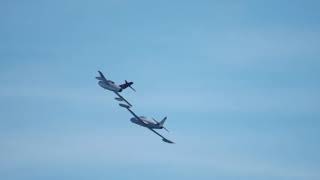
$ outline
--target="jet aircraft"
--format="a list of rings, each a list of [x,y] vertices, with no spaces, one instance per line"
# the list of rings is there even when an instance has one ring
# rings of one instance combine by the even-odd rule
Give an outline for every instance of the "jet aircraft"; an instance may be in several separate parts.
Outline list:
[[[171,144],[175,143],[167,139],[160,134],[156,131],[153,129],[164,129],[167,131],[168,131],[164,126],[165,120],[166,122],[167,117],[164,118],[159,122],[152,118],[153,121],[147,119],[146,117],[142,116],[138,116],[132,111],[128,105],[120,103],[119,105],[122,107],[123,107],[129,111],[134,117],[133,116],[130,120],[131,122],[141,126],[145,127],[153,132],[162,138],[163,141],[167,143],[173,143]]]
[[[115,93],[118,97],[114,98],[119,101],[124,101],[130,106],[132,106],[126,99],[119,94],[123,90],[129,87],[130,88],[134,91],[136,91],[135,89],[130,86],[134,83],[133,82],[129,82],[126,80],[125,79],[125,83],[120,85],[116,85],[113,81],[106,79],[102,72],[100,71],[98,71],[99,75],[101,75],[95,78],[99,80],[98,82],[99,86],[100,86],[105,89],[109,90]]]

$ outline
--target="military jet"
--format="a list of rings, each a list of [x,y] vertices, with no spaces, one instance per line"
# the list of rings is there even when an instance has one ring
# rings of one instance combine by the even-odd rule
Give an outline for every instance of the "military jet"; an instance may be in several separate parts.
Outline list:
[[[161,137],[164,142],[173,144],[175,143],[167,139],[160,134],[156,131],[153,129],[164,129],[167,131],[168,131],[164,126],[165,120],[166,122],[167,117],[164,118],[159,122],[152,118],[153,121],[147,119],[146,117],[142,116],[138,116],[132,111],[128,105],[120,103],[119,105],[122,107],[123,107],[129,111],[134,117],[133,116],[130,120],[131,122],[146,128],[150,130],[156,134]]]
[[[103,88],[111,91],[115,93],[118,97],[114,98],[118,101],[124,101],[130,106],[132,106],[126,99],[119,94],[123,90],[129,87],[130,88],[134,91],[136,91],[135,89],[130,86],[134,83],[133,82],[129,82],[126,80],[125,79],[125,83],[120,85],[116,85],[113,81],[109,80],[107,80],[101,71],[98,71],[98,72],[100,76],[99,76],[95,78],[99,80],[98,84]]]

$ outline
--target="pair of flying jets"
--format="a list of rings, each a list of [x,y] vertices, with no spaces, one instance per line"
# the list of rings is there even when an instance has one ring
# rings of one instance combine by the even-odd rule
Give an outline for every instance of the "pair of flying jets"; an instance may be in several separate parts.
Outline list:
[[[124,97],[120,95],[121,91],[129,87],[134,91],[136,90],[130,86],[134,83],[133,82],[129,82],[125,80],[125,83],[123,84],[118,85],[113,82],[113,81],[106,79],[102,72],[98,71],[99,75],[99,76],[95,78],[98,80],[98,85],[105,89],[109,90],[115,93],[118,97],[115,98],[116,100],[121,102],[125,102],[125,105],[124,103],[120,103],[119,105],[124,108],[128,110],[133,116],[130,120],[131,122],[146,128],[150,130],[162,138],[163,141],[167,143],[175,143],[167,139],[156,131],[154,130],[157,129],[164,129],[168,131],[164,126],[165,120],[166,122],[167,117],[163,118],[160,122],[152,118],[152,120],[149,119],[144,116],[139,116],[137,115],[130,109],[132,106]]]

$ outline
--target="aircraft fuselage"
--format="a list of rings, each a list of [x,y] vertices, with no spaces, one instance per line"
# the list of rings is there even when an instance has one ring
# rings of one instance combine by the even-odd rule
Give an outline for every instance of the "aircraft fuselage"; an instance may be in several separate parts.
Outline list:
[[[100,81],[98,82],[99,86],[100,86],[105,89],[116,92],[121,92],[122,90],[122,88],[114,83],[115,82],[109,81]]]
[[[140,117],[141,120],[138,119],[134,117],[133,116],[130,120],[131,122],[141,126],[153,129],[161,129],[164,127],[161,127],[157,124],[149,120],[145,119],[145,117]],[[142,123],[141,121],[142,119]]]

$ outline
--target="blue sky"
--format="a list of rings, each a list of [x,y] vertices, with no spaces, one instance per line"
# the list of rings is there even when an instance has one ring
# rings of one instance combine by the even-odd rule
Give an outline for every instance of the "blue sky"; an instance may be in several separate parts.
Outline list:
[[[270,179],[281,180],[294,179],[311,180],[320,178],[320,107],[320,42],[319,1],[278,0],[262,1],[245,0],[231,1],[122,1],[110,0],[80,1],[76,0],[36,1],[2,0],[0,7],[0,180],[40,179],[151,179],[176,179],[265,180]],[[134,105],[133,109],[136,113],[160,119],[168,115],[166,125],[171,133],[161,132],[167,137],[175,141],[176,145],[169,145],[147,130],[130,123],[130,114],[118,106],[113,94],[98,87],[95,78],[98,70],[104,71],[107,77],[121,84],[125,79],[134,81],[137,93],[128,90],[122,93]]]

